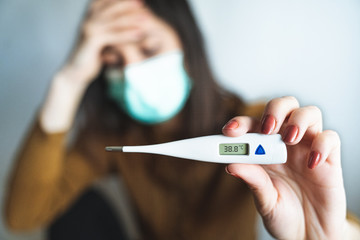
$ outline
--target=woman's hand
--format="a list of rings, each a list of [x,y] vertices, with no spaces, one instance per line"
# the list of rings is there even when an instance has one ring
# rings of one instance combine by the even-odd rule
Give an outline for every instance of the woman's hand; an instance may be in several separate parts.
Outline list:
[[[249,117],[234,117],[223,129],[223,133],[228,136],[239,136],[249,132],[260,132],[266,134],[281,134],[284,141],[287,145],[288,155],[287,163],[280,165],[265,165],[233,164],[227,166],[227,172],[232,175],[243,180],[251,189],[258,210],[268,231],[277,239],[343,239],[346,227],[346,203],[340,157],[340,142],[338,134],[334,131],[322,129],[322,116],[320,110],[315,106],[299,107],[298,101],[292,97],[285,97],[272,100],[267,105],[261,123]]]
[[[87,84],[93,80],[99,72],[104,63],[114,64],[121,58],[115,48],[125,44],[139,42],[142,38],[144,33],[141,27],[148,14],[147,11],[141,2],[136,0],[128,1],[100,0],[94,0],[90,6],[85,20],[82,26],[82,32],[76,48],[66,66],[72,70],[77,73],[77,78],[72,81],[78,80]]]
[[[44,131],[48,133],[52,133],[63,132],[69,130],[75,117],[80,102],[84,93],[88,86],[95,78],[104,63],[113,64],[121,60],[116,48],[128,44],[137,42],[141,39],[144,32],[140,24],[146,19],[148,12],[140,1],[134,1],[96,0],[90,6],[87,16],[82,27],[82,32],[78,44],[69,60],[60,72],[56,74],[51,85],[47,98],[40,113],[40,123]]]

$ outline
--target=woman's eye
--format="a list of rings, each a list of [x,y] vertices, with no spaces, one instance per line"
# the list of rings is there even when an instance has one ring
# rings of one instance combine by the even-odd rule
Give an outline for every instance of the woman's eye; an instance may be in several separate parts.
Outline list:
[[[156,45],[158,46],[147,47],[143,47],[141,50],[144,56],[147,57],[151,57],[158,54],[160,49],[160,46]]]

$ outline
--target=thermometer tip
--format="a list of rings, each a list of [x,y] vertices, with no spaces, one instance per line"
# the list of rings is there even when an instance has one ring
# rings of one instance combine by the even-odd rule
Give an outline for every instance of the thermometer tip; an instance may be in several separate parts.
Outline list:
[[[105,150],[110,152],[117,151],[115,152],[119,151],[122,152],[123,148],[122,146],[112,147],[114,146],[109,146],[105,147]]]

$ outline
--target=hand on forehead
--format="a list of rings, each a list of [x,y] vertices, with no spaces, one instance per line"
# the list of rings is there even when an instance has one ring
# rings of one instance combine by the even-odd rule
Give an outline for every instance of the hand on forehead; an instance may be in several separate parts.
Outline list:
[[[123,65],[141,61],[147,58],[158,54],[180,48],[179,40],[173,29],[156,15],[140,1],[130,0],[96,0],[91,4],[89,11],[91,18],[96,19],[97,23],[102,25],[103,29],[114,34],[126,34],[126,32],[137,31],[137,37],[129,39],[129,41],[121,41],[105,48],[102,55],[103,60],[105,64],[119,64]]]

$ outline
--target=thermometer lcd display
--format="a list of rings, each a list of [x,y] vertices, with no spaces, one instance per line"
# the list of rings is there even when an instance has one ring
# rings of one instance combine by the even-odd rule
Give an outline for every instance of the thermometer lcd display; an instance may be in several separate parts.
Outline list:
[[[249,144],[245,143],[229,143],[225,144],[219,144],[219,154],[222,155],[248,155],[249,151]]]

